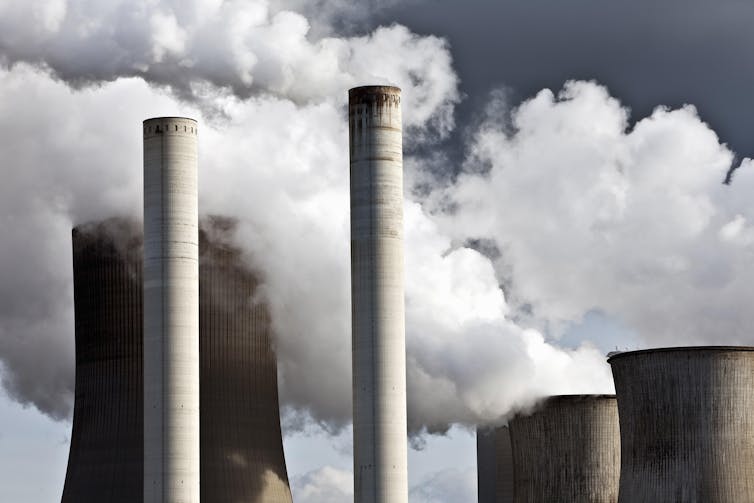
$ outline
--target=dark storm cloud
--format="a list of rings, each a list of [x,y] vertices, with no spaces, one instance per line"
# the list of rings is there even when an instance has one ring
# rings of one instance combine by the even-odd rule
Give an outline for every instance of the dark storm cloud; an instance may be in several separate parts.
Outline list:
[[[459,109],[459,123],[466,123],[484,104],[491,89],[501,86],[511,88],[511,102],[516,103],[543,88],[559,89],[567,79],[596,79],[632,109],[634,120],[645,116],[657,105],[676,107],[686,103],[695,104],[702,118],[741,156],[750,156],[754,151],[754,101],[751,97],[754,81],[751,51],[754,46],[754,3],[740,0],[702,1],[698,0],[626,1],[580,0],[471,0],[464,2],[452,0],[425,0],[406,4],[400,4],[381,12],[374,22],[397,21],[420,33],[432,33],[448,37],[467,100]]]

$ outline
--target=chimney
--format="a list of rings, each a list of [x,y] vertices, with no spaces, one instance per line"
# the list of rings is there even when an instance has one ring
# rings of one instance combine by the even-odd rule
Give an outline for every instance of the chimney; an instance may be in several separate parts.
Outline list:
[[[354,448],[354,486],[356,503],[406,503],[408,495],[407,472],[407,442],[404,298],[402,130],[400,100],[400,89],[388,86],[367,86],[350,89],[349,96],[351,238],[353,409]]]
[[[144,364],[144,503],[199,503],[199,484],[200,465],[199,450],[199,316],[197,162],[197,121],[176,116],[147,119],[143,122],[144,153],[144,260],[143,264]]]

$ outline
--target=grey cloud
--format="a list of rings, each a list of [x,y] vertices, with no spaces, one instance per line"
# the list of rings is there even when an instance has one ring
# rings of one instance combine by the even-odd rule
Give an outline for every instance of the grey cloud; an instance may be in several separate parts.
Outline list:
[[[472,502],[477,500],[477,477],[476,470],[472,468],[463,469],[453,468],[431,474],[411,489],[409,497],[410,503],[449,503]]]
[[[751,132],[754,128],[754,102],[750,98],[754,82],[754,68],[750,63],[750,49],[754,44],[754,3],[736,0],[710,2],[699,0],[628,1],[564,0],[473,0],[462,2],[451,0],[424,0],[413,4],[398,4],[374,15],[372,22],[398,21],[419,33],[439,34],[449,39],[464,92],[470,97],[459,109],[459,121],[465,125],[484,104],[489,90],[501,86],[510,87],[513,103],[529,97],[543,88],[559,88],[568,79],[595,79],[606,86],[635,112],[636,119],[645,116],[659,103],[675,107],[687,103],[695,103],[701,115],[735,151],[745,156],[754,154]],[[462,149],[464,145],[455,141],[453,149]]]

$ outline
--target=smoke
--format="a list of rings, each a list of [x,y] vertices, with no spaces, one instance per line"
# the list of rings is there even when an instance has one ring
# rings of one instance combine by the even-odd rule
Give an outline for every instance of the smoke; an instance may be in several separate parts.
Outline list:
[[[29,67],[19,67],[11,71],[0,70],[0,94],[10,98],[0,102],[0,128],[4,132],[0,147],[5,161],[0,192],[0,355],[2,384],[11,396],[23,404],[31,404],[55,418],[65,418],[71,413],[74,373],[71,229],[74,224],[117,214],[136,214],[141,205],[140,140],[137,134],[124,134],[124,124],[138,125],[146,109],[164,110],[165,99],[154,94],[144,83],[133,80],[118,82],[101,89],[73,93],[64,85]],[[140,108],[127,106],[132,101],[143,100]]]
[[[287,6],[302,8],[303,3],[295,1],[248,0],[138,1],[43,0],[38,2],[3,2],[0,6],[0,54],[8,64],[23,62],[44,65],[56,76],[75,86],[108,82],[124,77],[138,77],[169,90],[183,100],[200,104],[207,112],[230,113],[228,97],[245,99],[257,95],[273,95],[301,104],[320,102],[341,95],[344,89],[368,82],[383,82],[403,85],[404,99],[411,103],[414,111],[407,121],[407,126],[430,125],[445,133],[452,125],[452,105],[458,99],[455,74],[450,68],[450,57],[443,40],[430,36],[419,37],[401,26],[380,28],[364,36],[312,38],[310,21],[300,13],[283,9]],[[364,11],[363,7],[351,6],[346,13],[337,8],[342,2],[318,1],[320,22],[339,13],[347,17]]]
[[[735,157],[690,105],[674,110],[660,107],[630,127],[629,112],[603,87],[589,82],[569,82],[557,95],[546,89],[510,112],[511,132],[498,125],[505,117],[493,117],[477,130],[463,173],[454,185],[435,195],[435,207],[453,207],[452,215],[443,215],[442,228],[457,240],[489,238],[502,253],[494,262],[499,280],[505,284],[512,313],[537,325],[563,328],[595,310],[620,321],[636,334],[643,345],[750,344],[754,341],[748,328],[754,320],[747,306],[751,301],[752,208],[747,199],[754,181],[751,159],[743,161],[731,185],[722,184]]]
[[[252,268],[263,275],[260,293],[270,306],[275,331],[282,404],[293,427],[313,420],[332,432],[348,423],[351,417],[349,252],[346,90],[352,85],[380,82],[402,86],[407,145],[430,146],[454,130],[453,110],[460,98],[448,46],[441,38],[417,35],[398,25],[341,37],[334,28],[311,31],[305,15],[284,9],[295,3],[254,2],[130,3],[77,1],[0,5],[0,55],[10,66],[0,71],[0,93],[16,98],[0,102],[0,147],[13,162],[0,189],[0,356],[3,384],[14,397],[60,419],[70,413],[73,370],[70,228],[76,223],[118,215],[141,216],[141,119],[161,115],[190,115],[200,120],[200,212],[235,217],[239,221],[236,238]],[[569,83],[558,98],[546,90],[511,112],[494,101],[473,138],[463,172],[453,183],[440,176],[425,158],[406,158],[407,178],[423,186],[406,194],[406,285],[409,415],[412,430],[442,431],[451,423],[499,422],[505,415],[545,394],[609,392],[613,387],[599,340],[558,343],[557,336],[595,309],[625,323],[651,342],[717,332],[745,340],[748,273],[744,267],[754,239],[742,193],[751,182],[749,162],[737,171],[732,187],[720,185],[733,156],[691,109],[659,110],[629,130],[626,110],[596,83]]]
[[[374,81],[402,85],[405,100],[416,112],[405,122],[416,138],[430,139],[446,134],[453,126],[453,105],[458,101],[457,80],[445,42],[437,37],[420,37],[397,25],[359,36],[310,38],[306,17],[284,9],[285,3],[253,2],[136,3],[122,2],[50,1],[0,4],[0,62],[11,65],[0,71],[0,91],[15,98],[0,104],[3,153],[14,162],[4,175],[1,198],[3,245],[0,256],[2,310],[0,356],[3,383],[13,397],[59,419],[70,415],[73,379],[73,341],[70,230],[73,225],[114,215],[141,216],[141,119],[158,115],[190,115],[202,120],[201,149],[205,154],[202,161],[202,211],[247,217],[245,230],[259,243],[244,247],[258,254],[278,253],[297,240],[288,230],[309,231],[310,218],[326,216],[320,212],[335,208],[341,220],[348,217],[337,204],[346,194],[345,95],[350,86]],[[336,370],[329,380],[296,368],[301,362],[293,358],[288,367],[291,392],[293,407],[318,409],[317,416],[345,423],[350,415],[349,398],[343,399],[341,381],[349,380],[349,340],[342,314],[349,300],[340,293],[330,302],[346,302],[333,322],[321,314],[309,318],[293,336],[281,337],[280,348],[291,347],[314,326],[313,338],[333,329],[339,343],[332,359],[314,339],[321,369],[331,366]],[[299,300],[300,276],[288,286],[270,272],[269,296],[277,301],[278,324],[285,332],[288,314]],[[334,272],[338,287],[347,280],[347,260],[330,258],[325,247],[325,258],[315,253],[305,267],[313,272],[308,293],[315,292],[313,280],[329,284],[331,277],[317,276],[315,271]],[[325,22],[325,10],[335,12],[334,3],[324,1],[318,20]],[[294,255],[291,262],[277,264],[285,270],[302,259]],[[306,199],[320,207],[304,208]],[[327,230],[326,220],[314,223]],[[317,168],[329,164],[329,174]]]

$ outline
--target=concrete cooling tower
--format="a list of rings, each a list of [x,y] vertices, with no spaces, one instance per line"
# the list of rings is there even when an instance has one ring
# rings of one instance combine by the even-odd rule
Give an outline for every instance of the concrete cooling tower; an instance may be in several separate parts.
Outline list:
[[[679,501],[693,503],[754,502],[754,387],[754,348],[709,346],[653,349],[618,353],[609,358],[613,373],[620,417],[622,452],[619,502],[624,503],[647,501]]]
[[[101,223],[79,226],[73,230],[74,264],[74,292],[76,331],[76,392],[70,453],[62,502],[133,503],[143,501],[142,289],[142,236],[137,224],[123,220],[109,220]],[[272,348],[269,317],[264,306],[252,301],[257,282],[254,275],[242,264],[239,251],[229,244],[233,228],[232,220],[215,218],[203,221],[199,232],[200,438],[200,494],[202,503],[291,503],[280,429],[275,355]]]
[[[513,462],[509,429],[506,425],[498,428],[477,428],[477,457],[478,503],[514,503],[514,481]]]
[[[272,344],[271,322],[265,305],[255,302],[254,296],[257,283],[255,276],[242,266],[240,251],[230,244],[235,225],[231,219],[215,218],[203,221],[200,237],[200,297],[201,459],[201,503],[291,503],[291,498],[283,450],[279,412],[276,359]]]
[[[131,221],[109,220],[99,223],[76,227],[72,232],[73,250],[76,367],[75,378],[75,398],[70,450],[62,499],[63,503],[86,502],[133,502],[142,500],[143,459],[142,340],[142,252],[141,229]]]
[[[564,395],[547,398],[531,415],[518,415],[509,422],[513,457],[515,502],[520,503],[565,502],[614,503],[618,500],[618,492],[621,451],[618,416],[615,395]],[[669,500],[635,500],[640,501],[673,501]]]

